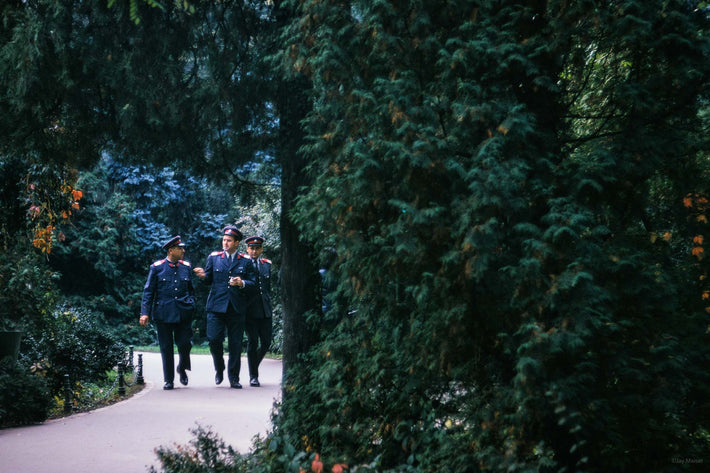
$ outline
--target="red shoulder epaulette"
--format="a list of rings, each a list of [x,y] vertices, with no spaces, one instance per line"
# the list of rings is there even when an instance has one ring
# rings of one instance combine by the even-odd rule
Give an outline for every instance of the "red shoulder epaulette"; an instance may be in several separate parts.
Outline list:
[[[220,256],[224,257],[224,251],[215,251],[211,253],[210,256],[215,256],[222,255]]]
[[[249,257],[248,256],[242,253],[238,253],[237,255],[238,259],[245,258]]]
[[[271,260],[270,260],[266,258],[262,258],[261,257],[260,262],[265,263],[272,264]]]
[[[160,259],[162,260],[158,260],[153,263],[152,262],[152,266],[159,266],[165,262],[167,260],[165,259]]]
[[[191,265],[189,261],[179,260],[178,263],[180,263],[186,266],[191,267]]]

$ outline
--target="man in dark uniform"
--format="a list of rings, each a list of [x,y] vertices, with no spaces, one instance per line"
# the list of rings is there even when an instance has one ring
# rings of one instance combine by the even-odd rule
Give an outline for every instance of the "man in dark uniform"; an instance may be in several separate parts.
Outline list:
[[[226,328],[229,354],[227,369],[230,388],[242,389],[239,379],[241,361],[242,341],[244,330],[247,297],[255,287],[255,273],[251,260],[244,255],[237,252],[237,246],[244,236],[235,226],[229,225],[222,230],[222,251],[215,251],[209,255],[204,268],[195,268],[194,273],[211,286],[206,306],[207,318],[207,336],[216,372],[215,379],[216,384],[222,384],[224,371],[223,346]]]
[[[256,269],[256,289],[250,299],[247,308],[246,324],[247,340],[247,352],[250,381],[250,385],[256,387],[260,386],[258,368],[270,346],[272,334],[272,304],[270,292],[271,261],[262,257],[264,238],[257,236],[252,236],[245,240],[248,255]]]
[[[174,386],[174,344],[178,346],[179,360],[177,369],[181,384],[188,385],[186,370],[191,370],[190,356],[192,331],[191,324],[194,307],[194,293],[190,263],[182,260],[185,253],[185,245],[178,234],[161,247],[168,252],[166,258],[154,262],[150,267],[142,298],[140,324],[145,327],[149,323],[151,316],[155,321],[162,360],[164,379],[164,390],[171,390]]]

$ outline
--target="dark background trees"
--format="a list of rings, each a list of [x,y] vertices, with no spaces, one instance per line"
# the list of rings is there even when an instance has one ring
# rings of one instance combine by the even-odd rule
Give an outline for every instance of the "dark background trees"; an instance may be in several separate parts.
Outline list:
[[[2,85],[9,93],[0,103],[0,148],[8,191],[22,195],[1,217],[7,254],[24,261],[14,241],[26,243],[53,222],[46,211],[25,221],[33,194],[22,179],[32,168],[49,179],[40,188],[55,189],[35,203],[55,201],[70,209],[77,179],[58,165],[79,165],[88,191],[49,264],[63,275],[59,288],[117,319],[139,291],[140,271],[163,236],[188,229],[198,253],[222,218],[259,220],[255,195],[281,185],[280,231],[284,314],[285,396],[276,413],[274,433],[256,448],[264,468],[305,463],[305,452],[321,452],[326,460],[382,470],[651,471],[692,468],[677,458],[699,459],[708,446],[707,262],[703,237],[707,224],[707,15],[702,4],[682,1],[618,2],[324,1],[282,2],[206,1],[153,7],[141,1],[96,2],[14,2],[3,7]],[[317,254],[338,254],[330,273],[336,285],[329,313],[318,312]],[[64,279],[73,263],[85,268],[102,286]]]

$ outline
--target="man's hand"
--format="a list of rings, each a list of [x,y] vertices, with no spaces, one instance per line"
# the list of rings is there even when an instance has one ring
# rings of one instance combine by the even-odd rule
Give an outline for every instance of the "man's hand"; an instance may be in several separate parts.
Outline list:
[[[197,277],[203,278],[205,277],[205,273],[204,269],[200,267],[197,267],[193,269],[193,271]]]
[[[231,277],[229,281],[229,285],[232,286],[236,286],[240,288],[243,288],[245,284],[241,277],[237,276],[235,277]]]
[[[145,327],[149,322],[149,316],[144,314],[145,315],[141,315],[139,321],[141,326]]]

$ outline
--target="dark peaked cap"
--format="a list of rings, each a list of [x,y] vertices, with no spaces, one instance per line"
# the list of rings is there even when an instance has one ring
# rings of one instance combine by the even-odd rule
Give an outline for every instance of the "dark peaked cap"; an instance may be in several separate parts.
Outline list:
[[[162,249],[167,250],[175,246],[185,247],[186,245],[181,240],[181,239],[180,235],[177,235],[173,237],[167,242],[162,246]]]
[[[229,225],[224,227],[223,232],[224,235],[228,235],[233,237],[241,241],[243,238],[243,234],[236,227],[232,225]]]

